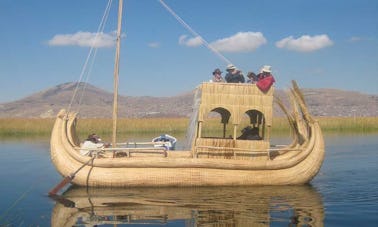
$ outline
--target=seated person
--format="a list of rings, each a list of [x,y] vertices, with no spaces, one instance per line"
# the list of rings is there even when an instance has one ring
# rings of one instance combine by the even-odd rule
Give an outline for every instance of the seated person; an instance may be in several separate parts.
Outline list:
[[[262,139],[259,134],[259,129],[258,127],[254,127],[252,128],[251,126],[247,126],[241,130],[242,133],[243,134],[236,139],[243,140],[262,140]]]
[[[258,80],[258,79],[257,75],[253,72],[248,72],[247,76],[248,78],[248,79],[246,83],[250,83],[255,84]]]
[[[109,144],[106,144],[102,142],[100,137],[93,133],[93,134],[88,135],[88,137],[84,142],[81,147],[80,154],[83,155],[88,156],[92,156],[92,153],[95,151],[100,150],[98,149],[109,147]],[[94,150],[91,150],[92,149]]]

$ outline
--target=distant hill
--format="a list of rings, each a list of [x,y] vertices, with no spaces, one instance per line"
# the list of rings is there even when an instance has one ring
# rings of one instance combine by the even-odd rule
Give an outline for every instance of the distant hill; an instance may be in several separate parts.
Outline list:
[[[70,102],[76,87],[79,86],[79,92],[85,86],[85,92],[81,100],[80,111],[80,117],[89,118],[111,118],[112,114],[112,110],[113,94],[89,84],[81,83],[65,83],[31,95],[22,99],[12,102],[0,104],[0,118],[6,118],[10,117],[21,118],[48,118],[55,117],[58,111],[62,108],[68,108]],[[356,92],[331,89],[302,89],[311,113],[316,116],[378,116],[378,96],[365,94]],[[134,117],[138,118],[155,117],[187,117],[191,115],[194,91],[190,91],[180,95],[169,97],[156,97],[144,96],[138,97],[126,96],[120,96],[118,101],[119,111],[119,117]],[[82,94],[78,92],[75,100],[72,105],[71,110],[77,111],[79,106],[79,100]],[[287,99],[284,91],[280,90],[276,90],[276,95],[280,97],[287,103]],[[280,111],[276,110],[274,115],[281,115]]]

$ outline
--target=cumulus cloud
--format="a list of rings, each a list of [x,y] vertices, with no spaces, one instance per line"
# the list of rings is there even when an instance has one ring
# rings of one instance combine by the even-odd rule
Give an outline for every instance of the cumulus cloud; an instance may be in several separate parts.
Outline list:
[[[114,32],[110,33],[98,33],[84,32],[80,31],[74,34],[61,34],[55,35],[52,39],[48,41],[48,45],[53,46],[69,46],[94,47],[98,48],[105,47],[111,47],[115,45],[116,39],[116,35]]]
[[[218,51],[223,52],[250,52],[255,50],[259,47],[267,42],[265,38],[262,33],[258,32],[239,32],[232,36],[225,38],[217,40],[209,44],[213,48]],[[200,37],[189,38],[185,35],[179,36],[179,44],[191,47],[196,47],[201,45],[204,43]]]
[[[314,36],[304,35],[296,39],[295,39],[291,36],[285,38],[275,43],[278,48],[284,48],[290,50],[301,52],[310,52],[314,51],[333,45],[333,42],[332,42],[327,35],[323,34],[324,35],[318,35]]]
[[[261,32],[238,32],[238,33],[230,37],[225,38],[215,41],[210,44],[213,48],[221,52],[251,52],[255,50],[265,43],[267,43],[267,41]]]
[[[199,36],[192,38],[188,38],[187,35],[181,35],[179,38],[179,44],[182,45],[188,46],[191,47],[196,47],[202,45],[202,40]]]

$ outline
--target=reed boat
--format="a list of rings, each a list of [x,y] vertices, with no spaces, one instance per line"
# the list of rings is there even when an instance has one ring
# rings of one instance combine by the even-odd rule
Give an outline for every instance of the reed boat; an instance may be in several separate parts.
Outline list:
[[[80,141],[76,132],[77,114],[61,110],[56,119],[51,138],[51,158],[59,173],[64,176],[68,176],[80,168],[72,182],[72,184],[105,187],[154,186],[200,186],[263,185],[283,185],[304,184],[308,182],[318,173],[324,158],[324,141],[319,123],[310,116],[299,89],[295,84],[292,90],[292,97],[293,105],[299,108],[293,108],[294,112],[286,115],[293,132],[293,141],[286,146],[272,147],[269,141],[272,122],[273,96],[274,86],[266,93],[261,92],[256,86],[249,84],[232,84],[204,83],[199,87],[200,99],[194,122],[195,128],[190,150],[180,150],[172,151],[158,148],[154,149],[142,148],[105,148],[100,151],[110,154],[103,157],[88,157],[80,154]],[[221,114],[221,120],[224,130],[231,126],[233,134],[230,138],[224,133],[219,137],[209,137],[203,136],[203,126],[206,122],[206,115],[214,111]],[[238,127],[244,114],[250,118],[250,124],[260,128],[262,140],[238,140]]]
[[[54,206],[51,216],[51,226],[77,226],[143,224],[165,225],[170,222],[185,222],[189,226],[266,226],[287,224],[289,226],[324,226],[324,205],[320,194],[308,184],[303,186],[286,186],[276,187],[272,186],[254,187],[226,187],[174,188],[99,188],[73,187],[64,192],[62,196],[56,197],[57,202]]]
[[[189,126],[192,130],[187,134],[188,146],[184,149],[168,150],[163,147],[126,147],[116,142],[117,101],[118,91],[114,91],[113,125],[112,148],[102,148],[94,152],[101,155],[85,156],[80,154],[80,140],[76,131],[77,112],[62,110],[58,113],[51,135],[51,159],[57,170],[67,181],[76,185],[101,187],[174,186],[219,186],[264,185],[295,185],[308,183],[318,173],[324,158],[324,141],[319,124],[310,114],[301,91],[294,80],[289,95],[293,107],[289,109],[278,99],[274,97],[274,86],[263,92],[255,84],[233,83],[202,83],[197,87],[194,98],[193,111]],[[286,115],[293,137],[292,142],[286,145],[274,146],[270,144],[270,134],[272,123],[274,101],[278,104]],[[211,112],[220,116],[220,134],[207,135],[207,127],[211,121]],[[245,119],[247,119],[247,126],[258,131],[256,136],[260,139],[247,139],[238,133],[245,128]],[[117,32],[117,44],[114,87],[118,89],[118,71],[120,32],[120,21]],[[122,15],[122,0],[120,0],[120,6],[118,15]]]

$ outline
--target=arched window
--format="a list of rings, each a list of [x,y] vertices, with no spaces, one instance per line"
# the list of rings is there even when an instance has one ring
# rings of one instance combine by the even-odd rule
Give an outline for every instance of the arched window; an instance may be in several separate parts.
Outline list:
[[[204,138],[228,138],[230,137],[226,135],[231,135],[232,133],[232,128],[228,125],[231,115],[231,113],[226,109],[221,107],[217,107],[219,108],[212,109],[204,119],[202,126],[201,137]]]
[[[265,119],[263,113],[257,110],[253,109],[254,110],[250,110],[246,111],[242,119],[238,128],[240,129],[240,134],[237,138],[237,139],[242,140],[260,140],[264,139],[265,131]]]

